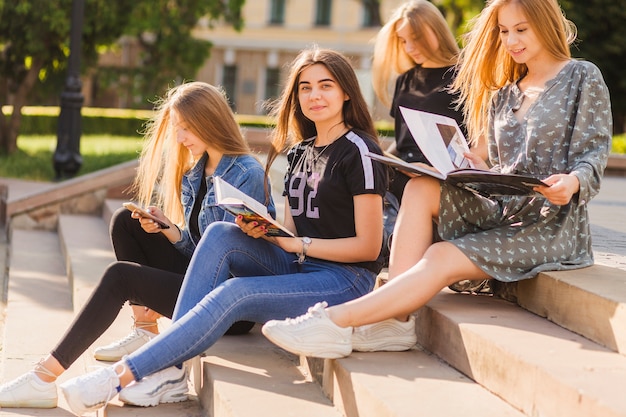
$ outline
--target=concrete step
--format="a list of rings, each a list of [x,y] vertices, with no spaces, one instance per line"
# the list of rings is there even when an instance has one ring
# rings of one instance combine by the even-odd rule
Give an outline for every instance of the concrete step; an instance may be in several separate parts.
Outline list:
[[[201,396],[205,412],[196,404],[196,412],[214,416],[245,416],[254,415],[289,416],[297,409],[297,416],[340,416],[323,394],[317,384],[299,384],[303,378],[293,363],[282,354],[276,354],[281,351],[270,343],[256,330],[251,335],[225,337],[212,347],[210,357],[194,361],[193,371],[194,391],[203,390]],[[84,293],[90,293],[105,267],[113,260],[106,222],[100,218],[80,215],[61,215],[59,225],[59,235],[63,238],[69,272],[75,285],[74,296],[78,303],[84,303]],[[117,321],[101,338],[103,343],[107,343],[125,335],[128,331],[130,310],[128,315],[121,314]],[[126,415],[127,410],[138,410],[115,402],[106,407],[108,415]],[[183,406],[187,415],[191,415],[187,403],[168,405],[170,411],[175,408],[181,416]],[[103,216],[120,206],[119,201],[107,201]],[[272,404],[267,410],[267,414],[260,413],[258,401],[249,401],[253,396],[264,404]],[[243,378],[245,383],[232,385],[231,378]],[[160,319],[160,328],[166,328],[169,320]],[[152,410],[162,410],[166,405],[161,405]],[[253,366],[259,367],[259,371],[252,371]],[[266,375],[259,379],[258,373]]]
[[[249,334],[236,336],[225,336],[209,349],[200,362],[202,371],[201,386],[199,396],[208,417],[289,417],[342,417],[340,413],[323,393],[320,386],[301,372],[294,362],[294,357],[271,343],[260,333],[260,328],[257,324]]]
[[[36,362],[49,353],[72,320],[73,312],[70,293],[57,234],[51,232],[14,230],[11,237],[11,254],[6,309],[4,319],[4,334],[2,340],[2,381],[8,381],[30,370]],[[68,416],[68,407],[60,396],[58,409],[48,410],[24,409],[0,409],[0,416],[5,416],[18,414],[36,416]],[[73,375],[78,369],[85,370],[82,358],[59,380],[61,382]]]
[[[492,297],[457,294],[445,289],[430,302],[416,313],[419,344],[503,399],[529,416],[561,417],[583,417],[596,416],[609,417],[626,416],[626,398],[623,394],[623,387],[626,380],[626,358],[621,355],[536,315],[529,312],[510,302]]]
[[[4,328],[2,356],[2,381],[10,380],[31,369],[34,363],[49,353],[71,323],[75,314],[70,287],[64,264],[64,257],[58,235],[54,232],[14,230],[11,241],[11,260],[6,310],[4,316]],[[202,415],[198,402],[194,399],[185,403],[163,405],[152,409],[125,407],[116,399],[104,411],[87,415],[132,416],[164,416],[179,415],[198,417]],[[126,306],[113,326],[93,345],[98,346],[117,339],[129,332],[131,310]],[[34,409],[0,409],[0,416],[16,415],[49,416],[68,416],[71,412],[60,395],[58,408],[42,410]],[[109,364],[93,360],[93,352],[90,348],[57,382],[61,383],[70,378],[93,370],[95,366],[104,366]],[[87,282],[88,268],[81,263],[90,264],[83,254],[90,254],[96,258],[103,257],[101,249],[87,243],[81,250],[83,260],[73,265],[76,281]],[[91,232],[80,219],[65,219],[82,232]],[[82,290],[88,292],[87,285],[81,285]],[[69,255],[74,247],[69,245]]]
[[[541,273],[536,279],[519,282],[517,286],[517,301],[519,305],[570,330],[586,337],[614,351],[626,356],[626,271],[618,268],[599,265],[577,270]]]
[[[103,217],[108,216],[106,221],[100,217],[84,215],[60,215],[59,219],[58,232],[63,250],[69,281],[73,286],[74,314],[78,312],[86,301],[108,265],[115,260],[108,231],[109,211],[103,209]],[[109,404],[100,414],[110,416],[157,416],[180,415],[191,417],[199,417],[203,414],[194,391],[191,391],[191,401],[174,404],[164,404],[146,409],[126,406],[116,399]],[[109,364],[97,361],[93,358],[93,348],[110,343],[128,334],[132,325],[132,312],[129,306],[125,305],[115,322],[111,326],[94,344],[85,354],[85,360],[92,366],[105,366]],[[170,320],[163,318],[158,321],[161,329],[167,328]]]
[[[402,352],[373,352],[369,353],[353,352],[349,357],[335,360],[324,360],[308,358],[300,359],[312,369],[323,369],[321,376],[323,389],[345,417],[403,417],[426,416],[505,417],[523,417],[522,413],[480,385],[463,375],[435,356],[416,346],[413,350]]]

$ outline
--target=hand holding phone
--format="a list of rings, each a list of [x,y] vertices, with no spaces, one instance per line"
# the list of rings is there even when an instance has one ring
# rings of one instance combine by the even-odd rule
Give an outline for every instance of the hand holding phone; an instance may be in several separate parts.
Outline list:
[[[132,202],[126,202],[122,204],[125,208],[131,211],[135,211],[139,213],[143,217],[148,218],[154,221],[163,229],[169,229],[169,225],[158,219],[157,217],[150,213],[145,209]]]

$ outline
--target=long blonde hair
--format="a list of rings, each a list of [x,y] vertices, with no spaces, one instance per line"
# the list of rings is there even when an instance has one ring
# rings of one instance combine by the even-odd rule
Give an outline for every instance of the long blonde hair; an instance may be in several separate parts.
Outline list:
[[[427,58],[442,66],[454,65],[460,49],[445,19],[437,7],[428,1],[424,0],[414,0],[406,3],[395,10],[390,18],[377,34],[374,50],[372,74],[374,91],[383,104],[390,107],[393,84],[397,76],[413,68],[416,64],[406,52],[397,35],[397,31],[402,23],[409,24],[415,37],[420,43],[420,47]],[[434,50],[427,40],[426,32],[429,28],[438,41],[439,46]]]
[[[346,57],[340,53],[329,49],[322,49],[314,46],[300,52],[292,63],[286,85],[282,92],[280,97],[273,105],[271,114],[276,118],[276,125],[272,134],[272,146],[269,151],[266,166],[266,173],[268,173],[272,163],[279,154],[294,144],[317,135],[315,124],[305,116],[300,106],[298,95],[298,85],[301,73],[307,68],[316,64],[321,64],[325,66],[341,88],[348,95],[349,100],[344,101],[342,113],[345,125],[367,136],[378,144],[378,136],[366,103],[362,95],[356,75],[352,66]]]
[[[151,204],[161,207],[165,215],[174,223],[184,226],[184,211],[180,200],[182,176],[196,163],[186,148],[176,141],[175,133],[170,124],[172,109],[176,112],[181,121],[184,121],[190,131],[205,143],[225,154],[236,155],[249,154],[250,150],[224,94],[221,90],[209,84],[201,82],[190,82],[169,89],[165,96],[157,102],[154,117],[145,124],[145,139],[139,162],[138,172],[132,187],[138,201],[145,206]]]
[[[470,22],[471,30],[465,35],[465,45],[460,56],[457,75],[452,87],[460,93],[459,103],[462,103],[470,140],[475,141],[485,133],[491,99],[495,91],[510,83],[515,82],[526,74],[528,70],[527,65],[516,63],[501,42],[498,24],[498,12],[503,6],[514,3],[519,5],[542,45],[555,58],[561,60],[570,59],[571,55],[569,45],[576,39],[576,27],[572,22],[566,19],[556,0],[488,0],[484,10]]]

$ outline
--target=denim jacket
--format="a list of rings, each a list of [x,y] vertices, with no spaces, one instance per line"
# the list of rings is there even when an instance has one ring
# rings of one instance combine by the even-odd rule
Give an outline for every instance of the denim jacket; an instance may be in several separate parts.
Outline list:
[[[214,221],[234,221],[234,216],[216,205],[216,199],[213,184],[213,176],[220,176],[227,182],[265,205],[264,179],[264,169],[257,159],[249,155],[223,155],[213,175],[208,177],[204,177],[204,168],[208,156],[206,152],[201,159],[182,177],[181,200],[183,206],[186,227],[181,232],[181,239],[173,245],[182,253],[191,257],[198,242],[193,241],[188,227],[191,214],[200,186],[200,181],[207,180],[207,193],[203,200],[198,219],[198,223],[200,234],[204,233],[205,229]],[[270,199],[267,211],[275,218],[275,208],[270,192]]]

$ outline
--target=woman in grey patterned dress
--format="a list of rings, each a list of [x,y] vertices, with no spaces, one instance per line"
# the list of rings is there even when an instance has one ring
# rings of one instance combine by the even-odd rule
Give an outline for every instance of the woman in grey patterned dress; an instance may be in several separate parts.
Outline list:
[[[556,0],[490,0],[475,22],[462,55],[455,85],[465,103],[465,116],[471,138],[485,134],[488,140],[491,170],[506,173],[523,173],[535,176],[550,185],[535,188],[537,194],[529,197],[511,196],[488,199],[426,177],[412,178],[405,191],[392,243],[391,262],[401,273],[377,290],[351,302],[327,308],[322,304],[312,307],[307,314],[296,319],[268,322],[262,330],[271,340],[294,353],[331,358],[350,354],[352,337],[365,335],[374,342],[382,340],[397,350],[410,348],[414,340],[414,329],[402,326],[409,313],[421,307],[444,287],[460,279],[494,278],[506,282],[531,278],[541,271],[580,268],[593,264],[587,206],[589,200],[598,193],[610,146],[612,123],[608,91],[598,68],[592,63],[570,59],[569,45],[575,37],[575,27],[563,15]],[[444,241],[435,243],[431,241],[431,219],[435,219]],[[478,166],[488,168],[478,157],[467,155]]]

